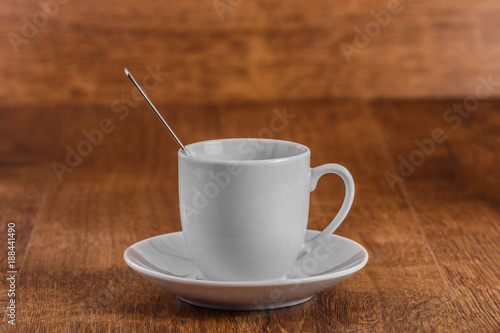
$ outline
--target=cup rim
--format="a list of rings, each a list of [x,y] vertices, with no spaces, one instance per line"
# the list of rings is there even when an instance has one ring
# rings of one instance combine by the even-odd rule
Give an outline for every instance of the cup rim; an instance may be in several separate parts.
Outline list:
[[[289,161],[302,158],[305,156],[310,156],[310,149],[306,146],[302,144],[296,142],[284,140],[265,138],[225,138],[221,139],[215,139],[196,142],[187,145],[185,146],[189,151],[189,147],[197,145],[220,141],[249,141],[272,142],[278,142],[287,144],[297,146],[304,150],[298,154],[290,156],[273,158],[266,159],[248,160],[239,160],[233,159],[221,160],[217,160],[209,158],[197,156],[191,156],[187,155],[183,149],[178,149],[178,154],[179,158],[181,158],[192,161],[200,162],[204,162],[214,164],[228,164],[226,163],[235,164],[262,164],[275,163],[280,162]]]

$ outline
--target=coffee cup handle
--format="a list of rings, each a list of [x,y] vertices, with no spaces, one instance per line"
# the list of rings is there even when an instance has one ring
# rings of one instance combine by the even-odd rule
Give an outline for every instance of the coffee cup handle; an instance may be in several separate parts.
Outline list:
[[[338,228],[345,218],[351,207],[354,199],[355,189],[353,178],[346,168],[337,164],[326,164],[318,167],[311,168],[310,177],[310,191],[312,192],[316,187],[318,181],[323,175],[331,173],[339,175],[344,182],[346,191],[343,203],[338,213],[328,226],[320,233],[311,239],[305,242],[299,256],[300,257],[310,252],[314,248],[321,243],[324,238],[330,235]]]

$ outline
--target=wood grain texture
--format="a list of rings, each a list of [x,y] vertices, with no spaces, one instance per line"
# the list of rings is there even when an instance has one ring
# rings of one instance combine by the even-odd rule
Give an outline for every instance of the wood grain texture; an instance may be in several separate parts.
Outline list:
[[[493,0],[462,2],[423,0],[401,2],[385,27],[380,26],[355,45],[356,29],[363,31],[377,22],[371,13],[388,9],[388,0],[347,2],[318,0],[304,2],[232,1],[240,4],[225,12],[222,22],[211,1],[199,2],[195,1],[169,2],[154,0],[147,3],[111,0],[104,2],[95,0],[83,1],[73,0],[59,6],[52,17],[44,15],[38,0],[22,0],[17,2],[5,1],[0,5],[0,75],[9,80],[0,90],[1,105],[39,105],[41,96],[51,105],[111,104],[118,91],[130,89],[123,79],[124,66],[141,78],[147,73],[145,68],[158,66],[171,74],[168,83],[154,99],[161,103],[176,103],[200,105],[257,101],[340,98],[415,98],[461,96],[473,93],[479,76],[494,75],[496,81],[500,80],[500,48],[497,37],[500,32],[500,2]],[[341,43],[347,43],[356,49],[348,62],[341,49]],[[33,16],[40,27],[22,28],[34,22]],[[11,32],[18,35],[13,43],[8,37]],[[498,88],[494,96],[500,96]]]
[[[332,102],[192,107],[181,107],[168,113],[167,120],[186,143],[212,138],[257,136],[271,122],[273,108],[284,108],[296,117],[274,137],[304,143],[312,149],[312,166],[333,162],[347,166],[356,181],[357,193],[352,211],[336,233],[361,243],[370,253],[369,263],[359,273],[303,304],[285,309],[251,312],[233,312],[209,310],[185,304],[173,295],[140,278],[123,262],[123,252],[129,245],[148,237],[180,230],[177,188],[177,146],[143,102],[122,121],[106,107],[88,107],[65,110],[55,109],[54,114],[71,113],[73,117],[44,117],[40,109],[32,109],[28,114],[9,111],[10,127],[22,128],[66,129],[47,134],[45,143],[27,140],[23,132],[3,129],[2,146],[24,143],[26,154],[7,148],[0,164],[2,205],[12,213],[8,219],[2,216],[2,229],[7,220],[15,220],[19,227],[20,255],[26,247],[26,239],[32,239],[18,282],[18,324],[15,328],[3,321],[2,331],[68,332],[123,331],[281,331],[300,332],[335,331],[385,331],[494,332],[500,327],[498,298],[499,272],[498,243],[498,173],[495,166],[498,154],[498,102],[483,102],[472,119],[456,131],[448,131],[449,139],[393,192],[383,174],[394,167],[393,156],[410,154],[414,138],[424,139],[433,128],[440,126],[441,113],[454,102],[338,102]],[[72,173],[65,174],[61,183],[51,171],[51,161],[64,162],[66,145],[75,147],[83,137],[82,130],[95,128],[102,117],[110,117],[116,127]],[[309,229],[323,229],[339,207],[343,195],[341,180],[327,175],[312,195]],[[25,155],[24,166],[9,162]],[[396,111],[402,108],[410,110],[411,119]],[[33,189],[33,197],[22,192],[22,188]],[[2,307],[7,297],[2,283]]]
[[[306,2],[233,1],[222,22],[212,2],[118,1],[51,1],[20,0],[0,2],[0,75],[5,79],[0,90],[0,256],[1,275],[0,308],[2,315],[8,301],[6,232],[8,222],[16,222],[17,327],[2,321],[0,332],[230,331],[295,332],[347,331],[406,332],[500,332],[499,164],[500,133],[500,90],[499,1],[486,0],[472,2],[402,1],[399,13],[347,61],[340,49],[341,43],[354,43],[356,26],[364,30],[374,19],[371,12],[387,9],[387,0],[346,2],[317,0]],[[312,149],[312,166],[333,162],[347,166],[356,181],[356,197],[352,211],[336,233],[361,243],[371,255],[368,264],[361,272],[301,305],[272,311],[232,312],[208,310],[188,305],[136,275],[122,260],[126,247],[148,237],[180,230],[177,188],[177,146],[142,100],[134,100],[134,90],[122,71],[128,66],[184,143],[220,138],[261,136],[273,117],[273,109],[286,109],[295,117],[273,137],[303,143]],[[338,209],[343,196],[341,179],[327,175],[312,194],[309,229],[323,229]],[[108,130],[90,152],[58,179],[52,163],[68,164],[67,151],[74,149],[104,122]],[[446,139],[430,148],[428,139],[439,128]],[[16,51],[8,37],[11,32],[25,38]],[[397,172],[402,159],[416,161],[411,168]],[[43,14],[40,3],[52,6],[51,16]],[[36,31],[22,26],[39,19]],[[489,100],[478,99],[477,110],[472,97],[483,97],[487,91]]]
[[[52,137],[46,136],[38,136],[36,132],[37,122],[27,118],[21,113],[11,110],[3,109],[0,115],[0,226],[0,237],[3,251],[0,251],[0,262],[4,270],[2,274],[2,292],[0,296],[0,313],[4,316],[8,300],[7,290],[9,289],[5,279],[7,270],[16,271],[20,273],[34,233],[34,229],[40,217],[47,198],[49,180],[54,176],[47,166],[56,149],[55,142],[59,142],[58,131],[53,131]],[[16,253],[14,269],[8,269],[7,264],[7,253],[8,223],[15,223],[15,249]],[[38,141],[33,141],[20,134],[21,123],[24,130],[31,132]],[[43,126],[48,130],[55,129],[47,124]]]
[[[394,110],[398,107],[391,103],[381,103],[374,105],[374,113],[379,120],[382,133],[396,164],[400,163],[398,157],[402,156],[407,159],[418,147],[414,144],[416,139],[422,141],[429,138],[432,131],[437,128],[443,129],[447,138],[443,143],[436,144],[435,151],[427,156],[421,165],[415,166],[415,171],[406,178],[402,187],[404,197],[415,214],[415,222],[419,224],[431,250],[435,256],[435,260],[466,325],[472,331],[481,331],[488,327],[495,331],[500,328],[499,318],[500,281],[498,267],[500,256],[497,241],[500,236],[499,220],[500,178],[498,159],[500,148],[500,118],[498,117],[499,103],[480,104],[476,111],[470,113],[459,125],[456,121],[447,124],[442,115],[453,105],[462,101],[443,103],[416,103],[412,105],[402,104],[410,110],[404,117],[396,117]],[[411,127],[403,126],[411,122]]]

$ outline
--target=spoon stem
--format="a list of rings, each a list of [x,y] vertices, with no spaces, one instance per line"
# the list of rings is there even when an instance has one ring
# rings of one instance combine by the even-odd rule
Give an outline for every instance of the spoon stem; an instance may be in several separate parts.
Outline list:
[[[176,141],[189,157],[191,155],[186,148],[181,142],[167,123],[152,103],[133,77],[131,73],[129,72],[127,68],[124,69],[124,70],[126,74],[145,99],[156,114],[163,124],[165,126]]]

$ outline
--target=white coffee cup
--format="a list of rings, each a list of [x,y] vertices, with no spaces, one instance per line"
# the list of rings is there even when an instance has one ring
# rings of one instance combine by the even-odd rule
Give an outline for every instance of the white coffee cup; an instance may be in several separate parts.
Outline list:
[[[283,278],[296,259],[316,246],[339,226],[349,211],[354,197],[354,182],[348,170],[338,164],[328,164],[310,169],[310,149],[303,145],[286,141],[266,139],[222,139],[189,144],[187,148],[191,156],[180,150],[178,154],[179,168],[179,191],[182,228],[187,248],[205,278],[210,280],[231,281],[259,281]],[[318,179],[327,172],[337,174],[343,179],[346,189],[344,201],[337,215],[325,230],[309,241],[304,242],[308,219],[310,192],[315,189]]]

